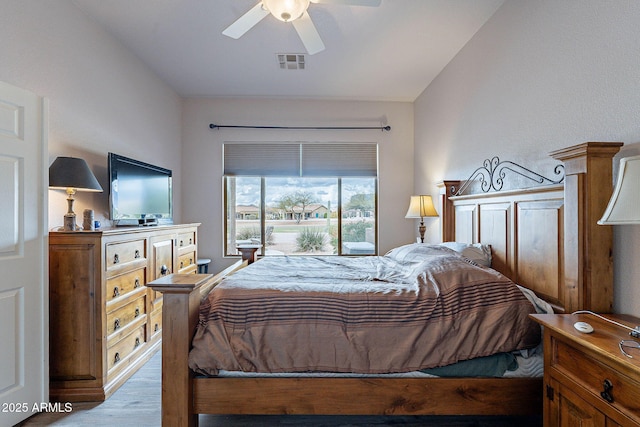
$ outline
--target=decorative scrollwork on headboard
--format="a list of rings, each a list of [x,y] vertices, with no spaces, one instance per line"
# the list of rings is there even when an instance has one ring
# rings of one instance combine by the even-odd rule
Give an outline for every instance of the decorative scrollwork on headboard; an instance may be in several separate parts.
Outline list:
[[[463,194],[473,182],[479,181],[481,190],[486,193],[492,190],[497,191],[502,190],[506,173],[505,171],[508,170],[538,183],[539,184],[558,184],[563,182],[565,177],[564,170],[564,165],[558,164],[554,169],[554,174],[559,178],[555,180],[548,178],[529,169],[510,161],[502,161],[502,163],[497,156],[490,159],[485,159],[482,166],[475,170],[459,189],[454,186],[451,189],[451,194],[455,196],[459,196]]]

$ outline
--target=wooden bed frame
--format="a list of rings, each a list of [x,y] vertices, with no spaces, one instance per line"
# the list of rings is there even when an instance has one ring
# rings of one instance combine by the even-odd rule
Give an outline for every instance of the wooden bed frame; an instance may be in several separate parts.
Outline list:
[[[164,293],[162,345],[162,426],[197,426],[199,414],[303,414],[386,415],[533,415],[542,413],[542,379],[483,378],[203,378],[194,376],[188,366],[188,354],[198,318],[198,309],[201,298],[225,276],[242,266],[238,263],[217,275],[172,275],[153,282],[147,286]],[[493,266],[516,282],[531,289],[554,306],[558,312],[570,312],[580,309],[609,313],[613,305],[612,228],[595,224],[604,210],[612,191],[612,159],[622,144],[590,142],[549,153],[552,157],[564,163],[565,179],[563,184],[520,190],[451,197],[452,186],[459,186],[460,181],[445,181],[441,186],[441,213],[443,241],[481,242],[492,246]]]

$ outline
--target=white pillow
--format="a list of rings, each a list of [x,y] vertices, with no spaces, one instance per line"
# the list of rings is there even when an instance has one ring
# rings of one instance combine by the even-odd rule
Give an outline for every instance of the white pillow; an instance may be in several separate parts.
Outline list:
[[[438,244],[453,250],[459,253],[466,258],[482,266],[491,267],[492,258],[491,251],[491,247],[488,245],[484,245],[480,243],[471,244],[456,242],[446,242]]]
[[[422,262],[426,256],[443,255],[451,254],[450,250],[439,245],[434,245],[419,243],[412,243],[395,248],[386,253],[385,256],[400,263],[409,263]]]

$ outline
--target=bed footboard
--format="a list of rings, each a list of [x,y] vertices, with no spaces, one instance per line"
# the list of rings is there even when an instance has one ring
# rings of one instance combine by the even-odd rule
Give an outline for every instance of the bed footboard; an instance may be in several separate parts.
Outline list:
[[[197,415],[194,411],[193,404],[193,374],[188,365],[188,356],[198,320],[198,311],[202,297],[224,277],[243,267],[246,263],[238,262],[217,275],[205,274],[176,274],[165,276],[147,284],[150,288],[163,294],[162,367],[162,426],[197,426]]]
[[[198,413],[214,414],[325,415],[513,415],[523,416],[538,415],[542,413],[542,378],[293,378],[254,378],[195,378],[194,383],[194,410]]]

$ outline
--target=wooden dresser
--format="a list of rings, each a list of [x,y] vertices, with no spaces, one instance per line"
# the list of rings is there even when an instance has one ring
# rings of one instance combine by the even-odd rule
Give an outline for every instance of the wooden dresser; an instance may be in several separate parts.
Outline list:
[[[624,348],[634,358],[630,358],[621,353],[619,345],[620,340],[631,340],[627,330],[588,314],[577,315],[531,315],[535,320],[544,326],[544,426],[584,426],[621,427],[640,426],[640,349]],[[640,319],[629,316],[613,315],[607,314],[606,317],[631,327],[640,325]],[[579,332],[572,326],[579,321],[584,321],[593,326],[594,332],[587,334]]]
[[[148,227],[114,228],[83,232],[53,232],[49,233],[50,351],[50,397],[53,402],[104,401],[160,348],[162,322],[162,295],[146,287],[146,283],[169,273],[197,273],[197,224]]]

